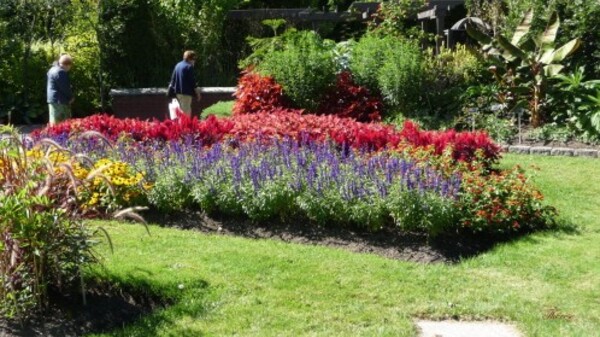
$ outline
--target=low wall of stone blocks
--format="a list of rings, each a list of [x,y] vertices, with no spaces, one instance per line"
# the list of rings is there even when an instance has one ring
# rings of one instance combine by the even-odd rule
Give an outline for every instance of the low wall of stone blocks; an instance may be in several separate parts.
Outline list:
[[[155,118],[159,120],[169,119],[169,114],[168,105],[171,100],[166,96],[167,88],[136,88],[134,89],[113,89],[110,93],[112,100],[112,106],[115,117],[122,118],[137,118],[146,120]],[[202,95],[202,99],[198,101],[194,99],[192,108],[194,115],[198,116],[204,109],[220,101],[225,101],[232,100],[235,87],[207,87],[201,89]]]
[[[600,150],[594,149],[581,149],[561,147],[535,146],[521,145],[503,145],[502,147],[505,152],[521,154],[544,155],[558,156],[579,157],[596,158],[600,158]]]

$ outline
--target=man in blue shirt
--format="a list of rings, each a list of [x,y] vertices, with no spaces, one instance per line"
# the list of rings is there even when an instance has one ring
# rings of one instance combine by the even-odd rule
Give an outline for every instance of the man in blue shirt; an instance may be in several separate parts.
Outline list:
[[[192,112],[192,99],[195,95],[199,101],[201,98],[200,91],[196,84],[194,69],[195,62],[197,57],[195,51],[185,51],[182,61],[177,64],[174,69],[170,85],[174,88],[181,109],[186,115],[191,116]]]
[[[54,125],[71,117],[71,105],[74,101],[74,97],[72,91],[68,72],[70,71],[73,64],[71,56],[67,54],[63,54],[47,73],[47,102],[49,106],[49,124]]]

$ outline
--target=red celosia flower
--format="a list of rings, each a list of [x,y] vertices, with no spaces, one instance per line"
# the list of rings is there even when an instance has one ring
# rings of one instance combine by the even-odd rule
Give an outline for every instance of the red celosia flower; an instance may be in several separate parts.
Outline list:
[[[297,139],[304,137],[311,140],[325,140],[330,139],[339,144],[345,144],[354,148],[367,148],[371,150],[378,150],[386,148],[398,148],[402,143],[417,147],[431,147],[439,154],[451,147],[454,160],[470,162],[477,158],[476,151],[482,151],[484,158],[491,162],[499,157],[499,147],[484,133],[457,132],[453,130],[441,132],[433,131],[422,131],[413,122],[406,122],[402,130],[398,131],[394,127],[378,123],[363,123],[352,119],[333,116],[304,115],[302,110],[294,110],[282,108],[255,111],[255,114],[241,114],[228,118],[219,119],[213,116],[205,120],[201,120],[183,115],[176,120],[156,121],[145,121],[134,119],[119,119],[106,115],[96,115],[86,118],[69,120],[36,133],[37,137],[62,135],[90,130],[97,131],[111,139],[115,139],[124,134],[137,141],[154,140],[174,140],[191,138],[205,145],[210,145],[230,136],[241,140],[263,136],[287,137]]]

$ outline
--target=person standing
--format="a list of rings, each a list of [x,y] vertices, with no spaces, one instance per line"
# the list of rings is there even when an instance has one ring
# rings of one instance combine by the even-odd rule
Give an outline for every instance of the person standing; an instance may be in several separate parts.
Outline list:
[[[184,52],[183,60],[176,65],[173,72],[170,85],[174,90],[181,109],[187,116],[192,116],[192,100],[195,95],[199,101],[201,99],[200,90],[196,85],[194,69],[197,56],[194,51],[189,50]]]
[[[49,106],[49,124],[54,125],[71,117],[71,106],[74,100],[69,75],[68,73],[71,69],[73,64],[73,60],[71,56],[67,54],[63,54],[53,65],[47,73],[47,102]]]

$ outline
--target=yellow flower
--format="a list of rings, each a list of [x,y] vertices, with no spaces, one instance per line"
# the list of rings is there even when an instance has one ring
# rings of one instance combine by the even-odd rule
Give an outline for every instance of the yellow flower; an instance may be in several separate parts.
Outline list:
[[[38,149],[33,149],[26,152],[26,156],[32,159],[40,159],[44,156],[43,152]]]

